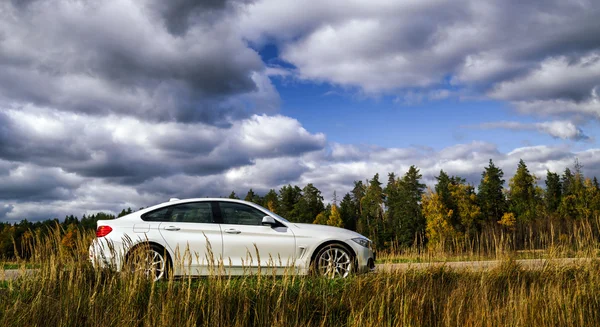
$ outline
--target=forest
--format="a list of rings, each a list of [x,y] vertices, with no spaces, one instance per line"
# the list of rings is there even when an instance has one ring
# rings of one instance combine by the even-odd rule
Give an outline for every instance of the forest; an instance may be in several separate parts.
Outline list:
[[[490,159],[489,164],[483,171],[477,188],[459,176],[451,176],[441,170],[432,189],[422,183],[422,175],[417,167],[412,166],[401,176],[389,172],[386,182],[378,174],[364,181],[355,181],[353,189],[340,198],[334,193],[332,202],[326,205],[321,191],[310,183],[302,188],[296,185],[287,185],[259,196],[251,188],[242,199],[261,205],[293,222],[325,224],[354,230],[372,239],[377,250],[439,249],[457,251],[472,251],[489,245],[483,243],[502,237],[505,245],[514,250],[539,248],[555,242],[567,242],[575,232],[589,234],[588,238],[598,236],[600,223],[600,186],[596,177],[584,176],[580,163],[576,160],[573,166],[560,173],[548,171],[543,182],[529,171],[525,162],[521,160],[513,177],[506,183],[503,170]],[[25,219],[16,224],[0,223],[0,256],[6,260],[28,257],[27,241],[58,226],[62,234],[62,247],[74,247],[76,231],[94,231],[97,220],[114,219],[134,211],[130,208],[121,211],[117,216],[102,212],[80,217],[70,215],[61,220],[57,218],[32,223]],[[228,197],[240,199],[234,191]]]

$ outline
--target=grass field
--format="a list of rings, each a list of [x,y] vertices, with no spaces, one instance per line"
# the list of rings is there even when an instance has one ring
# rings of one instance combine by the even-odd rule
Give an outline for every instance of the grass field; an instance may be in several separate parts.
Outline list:
[[[539,270],[524,270],[509,258],[496,268],[484,271],[452,270],[443,267],[356,276],[343,280],[331,280],[310,276],[306,277],[296,276],[275,277],[266,272],[263,276],[189,278],[175,279],[154,283],[138,274],[119,274],[108,271],[94,271],[85,258],[86,238],[81,238],[72,250],[60,249],[60,237],[53,236],[37,240],[32,260],[40,267],[35,273],[0,283],[0,326],[286,326],[600,326],[600,261],[594,259],[567,266],[548,265]]]

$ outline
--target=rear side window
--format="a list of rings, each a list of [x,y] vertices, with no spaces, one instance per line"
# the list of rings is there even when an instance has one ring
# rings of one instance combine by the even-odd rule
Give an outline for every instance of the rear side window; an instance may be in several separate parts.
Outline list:
[[[142,220],[147,221],[161,222],[168,221],[167,216],[168,213],[171,208],[172,207],[167,207],[165,208],[159,209],[142,215]]]
[[[170,212],[168,221],[175,222],[198,223],[212,223],[213,221],[212,208],[210,202],[199,202],[197,203],[189,203],[177,205],[172,207],[173,210]]]
[[[262,225],[262,219],[266,214],[257,209],[243,204],[231,202],[220,202],[219,204],[222,218],[224,224],[252,225]]]
[[[164,222],[174,222],[197,223],[213,223],[212,207],[210,202],[198,202],[196,203],[188,203],[171,206],[153,211],[142,215],[142,219],[145,221]]]

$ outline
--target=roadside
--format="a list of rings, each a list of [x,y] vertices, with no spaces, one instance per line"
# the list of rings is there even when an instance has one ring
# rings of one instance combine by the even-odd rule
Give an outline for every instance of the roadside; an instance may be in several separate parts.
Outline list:
[[[394,272],[410,270],[411,269],[422,270],[433,267],[445,267],[457,270],[465,270],[480,271],[495,268],[504,261],[498,260],[489,260],[487,261],[461,261],[439,262],[413,263],[385,263],[376,265],[376,272]],[[524,269],[535,270],[541,269],[548,265],[558,265],[565,266],[582,263],[588,263],[596,258],[558,258],[556,259],[526,259],[516,260],[514,261]],[[11,280],[23,275],[36,273],[37,269],[0,269],[0,281]]]
[[[467,269],[472,270],[482,270],[491,269],[499,265],[504,261],[501,260],[490,260],[486,261],[464,261],[442,262],[412,263],[390,263],[377,265],[376,271],[392,272],[395,271],[403,271],[411,269],[426,269],[432,267],[446,267],[452,269],[456,269],[463,270]],[[537,269],[541,269],[547,265],[570,265],[580,263],[587,263],[595,258],[558,258],[554,259],[522,259],[513,261],[525,269],[535,270]]]

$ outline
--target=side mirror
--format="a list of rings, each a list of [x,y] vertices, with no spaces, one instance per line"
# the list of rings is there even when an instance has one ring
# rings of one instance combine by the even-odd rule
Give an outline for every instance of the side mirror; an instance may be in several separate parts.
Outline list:
[[[269,216],[264,216],[262,220],[262,225],[271,225],[269,226],[277,225],[277,222],[273,217]]]

